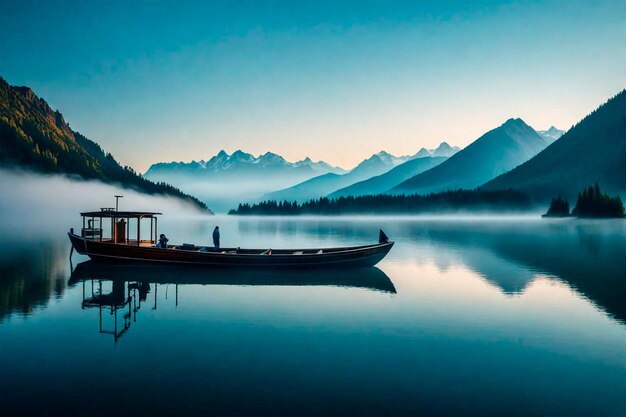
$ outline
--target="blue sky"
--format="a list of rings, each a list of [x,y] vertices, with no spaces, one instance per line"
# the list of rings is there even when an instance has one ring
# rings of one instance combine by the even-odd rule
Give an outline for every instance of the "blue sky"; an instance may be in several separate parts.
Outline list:
[[[522,2],[482,1],[423,2],[365,1],[278,1],[208,2],[23,1],[3,0],[0,4],[0,75],[13,85],[28,85],[64,114],[71,126],[111,151],[119,160],[143,172],[154,161],[206,159],[221,149],[232,151],[240,148],[256,154],[271,150],[295,161],[306,156],[349,167],[382,148],[395,154],[413,154],[422,146],[433,147],[443,140],[461,147],[511,117],[520,117],[539,130],[552,124],[566,129],[626,85],[626,1],[526,1]]]

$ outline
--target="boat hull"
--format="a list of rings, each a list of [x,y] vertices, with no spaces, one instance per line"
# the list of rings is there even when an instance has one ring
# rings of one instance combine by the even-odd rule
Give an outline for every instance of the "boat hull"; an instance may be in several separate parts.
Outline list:
[[[78,253],[89,256],[93,260],[104,262],[141,262],[189,265],[200,265],[210,267],[237,267],[266,268],[270,269],[279,268],[358,268],[374,266],[384,258],[393,246],[394,242],[389,242],[370,245],[353,247],[320,249],[321,253],[310,253],[319,251],[310,249],[274,250],[271,254],[251,253],[255,250],[243,250],[248,253],[228,253],[228,248],[221,252],[204,252],[196,250],[172,249],[161,249],[153,247],[137,246],[110,243],[87,239],[72,233],[67,233],[74,248]],[[306,252],[301,254],[295,252]]]

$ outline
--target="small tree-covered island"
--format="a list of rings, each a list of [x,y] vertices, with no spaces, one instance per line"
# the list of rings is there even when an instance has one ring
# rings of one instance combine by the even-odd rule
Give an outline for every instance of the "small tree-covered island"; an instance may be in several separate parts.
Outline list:
[[[598,184],[594,186],[589,186],[579,193],[576,205],[570,214],[570,208],[568,200],[559,196],[552,199],[549,209],[542,217],[564,217],[573,216],[581,218],[621,218],[625,217],[625,212],[623,202],[619,196],[612,196],[606,193],[602,192]]]
[[[541,217],[570,217],[570,209],[569,200],[565,199],[560,196],[557,196],[551,200],[550,207],[549,205],[548,211]]]

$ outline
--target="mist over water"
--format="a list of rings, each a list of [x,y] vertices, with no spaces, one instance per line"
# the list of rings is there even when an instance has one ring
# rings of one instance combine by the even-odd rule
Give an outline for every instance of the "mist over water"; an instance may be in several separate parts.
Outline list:
[[[293,186],[309,178],[293,178],[288,175],[281,177],[275,175],[267,178],[262,177],[258,178],[254,173],[250,174],[231,175],[216,179],[212,178],[203,181],[193,176],[179,176],[156,177],[156,180],[168,182],[203,201],[216,213],[226,213],[231,209],[236,208],[239,203],[253,203],[267,199],[270,192]]]
[[[349,415],[561,415],[616,416],[626,411],[626,279],[626,222],[619,220],[542,219],[537,216],[444,216],[248,217],[203,215],[176,200],[147,196],[99,183],[1,172],[1,230],[8,243],[0,254],[0,372],[2,383],[2,408],[7,414],[168,415]],[[175,243],[209,243],[213,226],[220,225],[223,246],[284,248],[356,245],[375,242],[381,227],[396,244],[387,257],[371,271],[272,274],[262,271],[198,271],[181,268],[113,268],[84,263],[88,258],[74,254],[70,263],[67,229],[81,226],[78,212],[114,206],[113,194],[124,194],[119,208],[163,211],[158,227]],[[98,307],[94,301],[100,294],[107,304]]]

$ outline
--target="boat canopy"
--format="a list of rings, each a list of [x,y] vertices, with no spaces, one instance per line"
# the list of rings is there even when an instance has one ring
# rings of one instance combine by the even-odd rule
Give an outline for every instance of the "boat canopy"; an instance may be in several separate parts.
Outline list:
[[[128,218],[139,219],[143,218],[154,217],[157,215],[163,215],[159,212],[128,211],[117,211],[113,208],[103,208],[99,211],[85,212],[79,214],[84,217],[114,218]]]
[[[101,208],[100,211],[81,212],[82,222],[81,236],[88,239],[121,244],[130,244],[139,246],[144,245],[152,246],[156,244],[158,239],[157,216],[163,214],[159,212],[137,211],[119,211],[115,208]],[[141,221],[149,218],[150,224],[150,230],[149,239],[142,239]],[[130,238],[131,227],[130,226],[131,221],[135,222],[136,232],[134,240]],[[107,219],[108,227],[104,227],[103,219]]]

